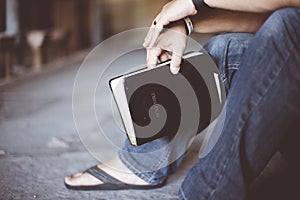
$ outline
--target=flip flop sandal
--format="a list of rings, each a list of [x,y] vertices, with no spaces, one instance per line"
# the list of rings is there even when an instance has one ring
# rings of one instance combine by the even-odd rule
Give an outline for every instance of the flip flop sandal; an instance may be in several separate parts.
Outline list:
[[[117,190],[136,189],[145,190],[149,189],[153,189],[161,187],[165,184],[165,180],[161,183],[153,185],[141,185],[127,184],[122,182],[111,176],[96,166],[93,166],[85,171],[85,172],[90,174],[98,179],[103,182],[103,183],[96,185],[89,185],[91,186],[85,185],[74,186],[67,184],[65,181],[65,185],[68,189],[77,190]]]

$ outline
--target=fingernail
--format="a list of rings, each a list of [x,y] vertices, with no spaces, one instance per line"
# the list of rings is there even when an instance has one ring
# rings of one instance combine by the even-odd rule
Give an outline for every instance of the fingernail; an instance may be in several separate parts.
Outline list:
[[[181,68],[174,67],[170,67],[170,69],[171,73],[175,75],[178,74],[178,73],[180,69]]]

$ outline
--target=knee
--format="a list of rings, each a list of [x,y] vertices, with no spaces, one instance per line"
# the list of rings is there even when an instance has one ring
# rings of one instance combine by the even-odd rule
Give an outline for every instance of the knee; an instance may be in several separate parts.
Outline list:
[[[253,34],[239,33],[231,33],[227,34],[218,35],[210,39],[208,43],[204,47],[208,52],[211,56],[217,65],[221,75],[222,81],[224,84],[226,91],[229,91],[232,79],[237,69],[239,68],[241,59],[243,56],[250,43],[253,38]]]
[[[233,36],[235,34],[222,34],[213,37],[206,43],[204,47],[208,52],[209,53],[213,55],[218,54],[219,51],[224,48],[225,45],[226,47]]]
[[[278,26],[282,27],[281,26],[286,23],[291,25],[292,26],[298,27],[300,24],[300,19],[299,21],[300,13],[300,9],[298,8],[288,7],[290,8],[282,8],[277,10],[272,13],[269,19],[273,24],[274,27]]]
[[[267,38],[264,39],[271,39],[275,41],[281,42],[288,42],[288,45],[299,45],[300,41],[299,37],[300,33],[300,9],[296,8],[282,8],[272,13],[258,33],[259,34],[263,34],[263,36]]]
[[[223,34],[212,37],[204,47],[205,50],[212,56],[214,60],[218,60],[219,61],[223,59],[227,54],[227,53],[231,54],[235,54],[239,55],[243,54],[244,50],[248,48],[249,44],[249,43],[253,37],[253,35],[252,34],[242,33],[226,33],[228,34]],[[217,62],[217,64],[223,64],[218,62]]]
[[[219,59],[224,55],[224,51],[226,51],[231,43],[241,37],[243,34],[235,33],[230,33],[226,34],[223,34],[212,37],[204,47],[208,52],[214,59]]]

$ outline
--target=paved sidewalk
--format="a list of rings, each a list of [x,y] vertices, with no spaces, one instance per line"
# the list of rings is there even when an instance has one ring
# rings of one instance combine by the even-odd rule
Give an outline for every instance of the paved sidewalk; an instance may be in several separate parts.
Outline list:
[[[170,178],[169,183],[164,187],[160,189],[144,191],[103,191],[89,192],[71,191],[65,188],[63,181],[64,176],[83,170],[100,162],[90,155],[81,142],[76,130],[72,113],[72,90],[76,74],[82,60],[75,58],[58,63],[62,66],[52,69],[47,69],[40,74],[29,76],[9,84],[0,87],[0,190],[0,199],[118,199],[177,199],[177,190],[182,180],[183,175],[191,164],[192,160],[187,159],[178,173]],[[100,101],[102,111],[106,109],[105,101]],[[87,123],[93,131],[98,124]],[[103,154],[111,154],[110,149],[103,148]],[[99,146],[106,146],[105,141],[100,142]],[[95,58],[93,66],[100,67],[96,65],[97,58]],[[74,63],[75,59],[79,60]]]

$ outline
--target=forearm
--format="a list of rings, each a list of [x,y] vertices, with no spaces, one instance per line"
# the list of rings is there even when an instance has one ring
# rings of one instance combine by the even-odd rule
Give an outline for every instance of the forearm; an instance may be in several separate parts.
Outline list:
[[[194,32],[201,33],[213,33],[234,32],[246,32],[253,33],[257,31],[261,25],[262,25],[269,15],[269,13],[251,13],[239,12],[217,9],[211,9],[206,11],[204,15],[196,15],[191,17],[194,27]]]
[[[300,0],[242,0],[244,1],[238,0],[204,0],[207,5],[213,8],[225,9],[237,11],[256,12],[266,12],[273,11],[280,8],[293,6],[294,7],[300,7]]]

